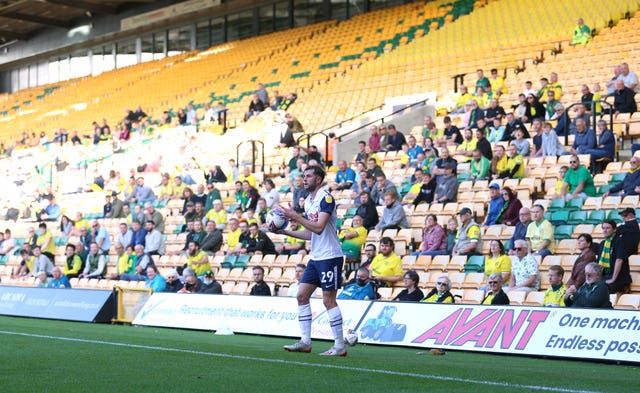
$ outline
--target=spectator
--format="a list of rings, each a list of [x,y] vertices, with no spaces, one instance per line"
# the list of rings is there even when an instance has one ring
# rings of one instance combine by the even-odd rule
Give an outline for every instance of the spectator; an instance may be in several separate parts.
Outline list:
[[[209,255],[213,255],[221,249],[223,242],[223,237],[221,231],[217,227],[215,221],[208,221],[206,227],[206,231],[202,239],[195,241],[199,241],[201,245],[201,250],[205,252]]]
[[[586,265],[597,260],[594,250],[594,246],[592,236],[588,234],[580,234],[577,241],[577,246],[579,253],[578,257],[575,259],[570,278],[567,282],[567,288],[574,286],[576,290],[584,284],[585,278],[585,269]]]
[[[628,291],[628,287],[631,283],[631,279],[629,265],[629,256],[637,253],[638,245],[640,238],[640,231],[633,208],[626,208],[619,213],[623,218],[623,224],[616,226],[615,220],[604,220],[602,224],[603,234],[605,238],[601,244],[601,252],[598,262],[603,268],[603,275],[610,293],[623,292]]]
[[[38,225],[38,235],[36,241],[36,245],[40,246],[42,253],[48,257],[52,262],[55,258],[55,240],[52,233],[49,230],[48,232],[46,223],[42,222]],[[51,271],[47,270],[48,275],[50,275]],[[43,270],[41,269],[36,269],[36,271]]]
[[[552,265],[548,271],[548,276],[550,287],[546,290],[542,305],[550,307],[565,307],[564,300],[567,289],[567,286],[563,283],[564,269],[558,265]]]
[[[295,273],[296,281],[290,284],[287,291],[287,296],[290,297],[296,298],[298,292],[300,281],[301,280],[303,275],[306,268],[305,264],[299,263],[301,264],[296,264],[295,269]]]
[[[539,119],[535,119],[532,125],[531,130],[531,134],[533,134],[532,141],[533,145],[533,149],[530,153],[530,157],[542,157],[542,138],[543,130],[542,123]]]
[[[442,275],[436,279],[436,287],[429,292],[421,301],[428,303],[455,303],[454,297],[450,291],[450,280],[446,275]]]
[[[170,269],[166,274],[167,277],[164,292],[173,293],[181,292],[180,291],[183,287],[183,285],[179,278],[178,272],[174,269]]]
[[[23,278],[27,277],[30,273],[35,272],[34,269],[35,261],[35,257],[30,254],[31,247],[27,244],[25,244],[23,249],[20,251],[20,255],[21,259],[17,272],[11,278]]]
[[[194,270],[188,267],[184,269],[183,274],[184,285],[177,293],[198,293],[202,285],[202,281],[196,276]]]
[[[519,213],[522,206],[521,202],[513,192],[510,187],[504,187],[501,193],[502,197],[505,202],[500,212],[496,221],[499,224],[503,224],[509,226],[513,226],[518,224],[519,218]]]
[[[248,223],[245,219],[238,220],[234,218],[230,222],[229,232],[227,235],[227,244],[228,248],[227,255],[239,255],[242,251],[246,252],[246,247],[249,238]]]
[[[205,272],[203,277],[202,284],[197,293],[204,294],[223,294],[221,285],[215,278],[213,272],[209,270],[209,271]]]
[[[280,196],[278,191],[275,187],[273,180],[267,179],[263,181],[263,185],[266,191],[260,196],[265,199],[266,203],[268,209],[272,209],[278,206],[280,201]]]
[[[146,268],[146,272],[145,287],[151,289],[155,292],[163,292],[166,287],[166,281],[159,273],[158,269],[155,265],[151,265]]]
[[[476,150],[477,146],[477,140],[473,136],[472,130],[470,128],[466,128],[463,133],[464,138],[463,141],[457,148],[456,154],[468,157],[463,161],[467,162],[470,160],[474,150]]]
[[[497,183],[492,183],[489,187],[489,195],[490,199],[489,204],[489,208],[484,222],[482,227],[486,227],[497,224],[498,217],[503,210],[505,203],[505,199],[501,196],[500,187]]]
[[[392,238],[384,236],[380,241],[380,253],[377,254],[370,264],[371,274],[371,278],[379,283],[383,286],[390,286],[394,283],[402,280],[403,274],[401,258],[394,251],[395,244]]]
[[[115,247],[117,255],[116,265],[116,269],[115,273],[111,273],[109,276],[110,279],[116,280],[125,274],[130,275],[134,275],[137,273],[135,269],[137,260],[137,256],[134,256],[133,250],[133,246],[127,244],[126,248],[121,245],[123,244],[117,243]]]
[[[492,179],[497,179],[499,176],[499,174],[505,172],[507,169],[507,160],[508,158],[505,152],[505,148],[501,145],[497,145],[495,151],[494,157],[491,161],[491,168],[490,170]]]
[[[579,198],[583,200],[587,198],[595,195],[595,190],[594,181],[592,176],[588,169],[581,165],[577,155],[572,155],[569,162],[570,166],[564,178],[564,182],[562,190],[562,194],[566,201],[577,198]]]
[[[386,148],[389,151],[400,151],[403,144],[406,144],[406,140],[404,134],[396,129],[395,125],[389,124],[387,127],[389,133],[388,136]]]
[[[249,181],[246,180],[242,182],[241,205],[242,210],[246,212],[249,208],[255,211],[257,204],[258,200],[260,197],[257,190],[252,186],[250,185]]]
[[[619,79],[615,81],[615,90],[612,95],[614,96],[614,101],[613,106],[615,114],[624,113],[633,113],[637,111],[637,107],[634,96],[635,96],[635,92],[631,89],[625,86],[623,80]]]
[[[11,230],[7,228],[4,233],[4,239],[1,245],[0,246],[0,256],[3,256],[8,254],[14,249],[16,244],[15,240],[12,236]]]
[[[496,117],[493,122],[489,127],[489,131],[487,136],[487,140],[491,143],[495,144],[503,140],[506,128],[502,123],[502,117]]]
[[[508,153],[506,163],[506,167],[504,171],[499,174],[499,178],[503,178],[520,179],[524,178],[525,173],[525,169],[524,160],[522,155],[518,154],[517,145],[511,144],[508,149]]]
[[[595,132],[591,129],[587,129],[586,123],[581,119],[577,119],[576,124],[576,133],[574,141],[570,150],[570,154],[587,154],[586,152],[591,149],[595,148],[596,141]]]
[[[457,166],[457,162],[454,158],[450,156],[450,153],[447,147],[443,147],[440,152],[440,157],[434,160],[430,167],[430,172],[436,179],[440,176],[444,175],[445,171],[445,165],[450,164],[453,170],[453,174],[456,174]]]
[[[502,289],[503,285],[503,276],[499,273],[493,273],[488,280],[488,285],[489,291],[480,304],[487,305],[509,305],[510,303],[509,299]]]
[[[460,94],[456,101],[455,107],[453,113],[457,113],[459,114],[464,113],[466,104],[467,105],[470,100],[475,100],[472,94],[468,92],[467,86],[461,84],[460,88]]]
[[[488,86],[491,86],[489,79],[485,76],[484,77],[483,71],[482,69],[478,69],[476,73],[477,75],[477,80],[475,86],[476,88],[480,87],[484,89]]]
[[[49,280],[45,271],[37,271],[35,275],[34,275],[36,279],[35,282],[35,286],[41,288],[48,288],[49,286]]]
[[[246,253],[250,255],[259,254],[265,255],[270,254],[277,254],[273,241],[262,231],[260,231],[257,223],[251,223],[249,226],[249,238],[248,243],[246,247]]]
[[[424,296],[423,292],[418,288],[419,278],[418,274],[414,270],[410,270],[405,273],[403,279],[405,288],[392,300],[397,301],[414,302],[418,302],[422,300]]]
[[[527,103],[526,101],[527,107],[523,119],[528,122],[532,122],[535,119],[541,119],[541,120],[545,118],[545,108],[543,104],[539,100],[537,96],[533,94],[528,94],[527,97]],[[510,135],[509,131],[509,127],[507,124],[507,130],[506,135]]]
[[[370,279],[369,270],[366,268],[362,267],[357,270],[355,282],[346,285],[337,298],[340,299],[367,300],[372,300],[376,299],[376,295],[375,290]]]
[[[523,291],[528,293],[539,289],[540,280],[537,262],[529,252],[529,246],[527,242],[523,240],[516,240],[515,245],[515,256],[512,257],[512,268],[508,291]]]
[[[548,255],[552,254],[555,247],[554,228],[550,222],[544,218],[544,206],[537,204],[532,207],[531,211],[533,219],[527,228],[526,239],[530,244],[528,248],[534,255],[538,255],[543,259]]]
[[[586,129],[590,129],[590,117],[584,104],[575,104],[574,109],[575,115],[574,115],[569,127],[570,133],[572,135],[577,133],[577,121],[582,119],[585,123]]]
[[[465,255],[469,256],[474,255],[481,255],[482,245],[480,226],[474,221],[471,210],[465,207],[461,209],[459,213],[461,225],[457,235],[456,242],[453,248],[452,255]]]
[[[202,250],[200,244],[196,241],[191,241],[188,246],[187,259],[187,266],[192,269],[195,274],[199,277],[204,275],[204,273],[211,270],[208,254]]]
[[[407,218],[403,207],[397,199],[397,194],[395,190],[389,191],[384,194],[384,207],[382,216],[376,227],[377,230],[382,231],[389,229],[395,229],[408,228],[409,226]]]
[[[48,205],[38,213],[36,215],[36,221],[57,221],[61,214],[61,210],[60,206],[56,202],[56,198],[51,198]]]
[[[511,141],[511,145],[515,145],[517,149],[517,153],[522,156],[529,156],[530,152],[530,145],[529,140],[525,139],[524,138],[523,128],[517,128],[513,134],[515,138]]]
[[[397,192],[394,184],[388,180],[385,174],[381,172],[381,174],[377,176],[377,180],[372,190],[371,195],[373,202],[378,206],[385,206],[385,195],[390,192]]]
[[[370,270],[370,266],[373,260],[376,256],[376,252],[377,252],[375,244],[369,243],[371,244],[366,244],[364,248],[365,255],[365,259],[361,262],[360,267],[364,267]]]
[[[139,177],[136,181],[136,185],[133,193],[133,197],[129,201],[134,203],[143,204],[149,202],[154,202],[156,198],[155,194],[151,188],[145,185],[144,177]]]
[[[150,255],[165,255],[165,244],[163,235],[155,228],[155,224],[152,220],[148,220],[145,224],[145,231],[146,231],[144,247],[145,247],[145,253],[148,253]]]
[[[110,235],[105,227],[101,226],[97,220],[93,220],[91,224],[92,229],[92,233],[94,241],[98,244],[99,250],[103,255],[108,255],[111,245]]]
[[[124,202],[118,198],[118,191],[111,191],[111,208],[109,212],[103,217],[108,218],[124,218],[123,210]]]
[[[29,269],[35,271],[34,277],[37,277],[39,272],[44,272],[47,276],[51,276],[54,265],[47,255],[42,251],[40,246],[36,245],[32,250],[34,258],[33,269]]]
[[[258,94],[253,94],[253,96],[249,106],[248,111],[245,116],[245,121],[249,120],[251,117],[259,114],[264,111],[265,105],[259,98]]]
[[[425,227],[423,230],[423,236],[420,248],[419,250],[411,254],[415,256],[426,255],[434,256],[447,254],[447,237],[444,229],[437,221],[437,217],[433,214],[428,214],[425,220]]]
[[[462,143],[463,139],[461,134],[459,128],[452,124],[451,118],[448,116],[443,117],[444,129],[444,136],[446,139],[443,145],[452,144],[458,145],[458,144]]]
[[[264,268],[260,266],[254,266],[252,270],[253,274],[252,276],[255,284],[251,289],[250,294],[252,296],[271,296],[271,291],[269,286],[264,280]]]
[[[287,236],[282,244],[275,245],[275,250],[278,255],[293,255],[298,254],[305,255],[306,253],[305,246],[306,248],[306,241],[301,239],[290,236]],[[296,231],[300,229],[300,224],[294,221],[289,223],[289,230]]]
[[[491,241],[490,246],[490,255],[485,260],[485,267],[484,274],[487,281],[492,274],[497,273],[502,276],[502,281],[505,282],[510,279],[511,269],[511,258],[506,253],[505,248],[501,241],[497,239]]]
[[[553,128],[551,123],[545,123],[543,128],[541,148],[543,157],[550,156],[559,156],[565,154],[564,145],[560,141],[556,132]]]
[[[218,200],[213,201],[213,207],[204,217],[204,221],[207,222],[211,221],[215,222],[216,227],[223,231],[226,226],[228,220],[227,216],[227,212],[223,208],[222,201],[218,199]]]
[[[629,162],[630,166],[629,172],[625,176],[622,182],[617,184],[611,188],[603,194],[603,198],[606,198],[608,196],[617,196],[638,195],[638,191],[637,189],[640,185],[640,157],[632,156]]]
[[[338,170],[336,174],[335,181],[331,186],[331,190],[347,190],[351,189],[355,181],[356,174],[354,170],[348,167],[346,160],[340,160],[338,164]]]
[[[588,149],[583,153],[591,156],[592,163],[601,158],[606,158],[613,161],[615,152],[615,145],[616,141],[613,132],[607,128],[607,123],[603,120],[599,120],[597,123],[597,127],[599,131],[598,141],[594,148]]]
[[[379,151],[381,146],[380,145],[380,138],[381,136],[378,130],[378,127],[374,125],[373,124],[370,128],[370,136],[368,142],[368,144],[372,151],[375,152]]]
[[[52,272],[52,278],[48,282],[47,287],[52,288],[67,288],[65,289],[71,288],[70,282],[67,276],[64,275],[61,268],[57,266],[54,266]]]
[[[500,141],[510,141],[514,139],[514,132],[518,129],[523,130],[525,138],[528,138],[529,136],[524,125],[520,119],[516,119],[513,113],[508,113],[506,117],[507,121],[505,125],[505,130]]]
[[[489,159],[483,155],[479,149],[475,149],[473,153],[473,157],[471,163],[471,180],[484,180],[489,178],[490,172],[491,163]]]
[[[79,277],[82,278],[102,278],[106,273],[106,260],[104,255],[99,252],[99,248],[97,243],[91,242],[89,249],[90,249],[85,262],[85,266],[83,272]]]
[[[351,227],[340,231],[338,238],[340,241],[342,250],[345,255],[347,265],[355,264],[359,264],[360,260],[360,251],[365,243],[367,235],[367,230],[363,225],[363,218],[356,214],[353,218]]]
[[[567,289],[564,301],[565,305],[571,307],[603,308],[608,309],[613,309],[610,301],[609,294],[606,283],[602,276],[603,268],[598,263],[592,262],[585,267],[585,283],[577,290],[574,285]]]
[[[412,202],[415,207],[424,202],[430,205],[433,201],[434,195],[437,184],[437,180],[428,173],[422,175],[421,185],[418,190],[418,192]],[[416,169],[416,175],[419,175],[418,169]]]
[[[470,155],[473,156],[473,151],[480,150],[483,156],[490,160],[493,158],[492,148],[490,143],[485,137],[486,132],[486,127],[479,128],[475,131],[476,143],[476,147],[472,150]],[[484,120],[481,121],[484,123]]]
[[[65,248],[65,254],[66,258],[65,263],[63,267],[63,273],[66,277],[71,278],[78,277],[83,269],[83,262],[79,255],[76,254],[76,246],[71,243],[68,243]]]
[[[574,29],[571,45],[583,45],[588,43],[591,39],[591,31],[589,27],[585,25],[583,19],[579,18],[577,22],[577,26]]]
[[[434,194],[434,202],[443,203],[451,202],[455,202],[457,197],[458,185],[457,179],[454,175],[453,165],[449,164],[445,164],[443,167],[444,171],[444,175],[440,176],[436,179],[436,186]]]
[[[499,118],[506,116],[506,112],[502,106],[499,106],[499,102],[496,98],[492,98],[489,103],[489,107],[485,110],[485,114],[484,118],[486,122],[493,122],[494,119]]]
[[[74,221],[70,220],[66,215],[62,215],[60,223],[60,229],[61,233],[65,236],[70,236],[71,233],[74,229],[74,225],[75,225]]]
[[[638,77],[634,72],[630,71],[629,67],[627,63],[622,63],[620,66],[620,75],[617,77],[624,82],[624,86],[636,93],[638,92]]]

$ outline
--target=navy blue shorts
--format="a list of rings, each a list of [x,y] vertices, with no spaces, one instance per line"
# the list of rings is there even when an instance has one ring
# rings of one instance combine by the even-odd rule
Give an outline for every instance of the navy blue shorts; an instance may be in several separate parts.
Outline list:
[[[337,290],[341,287],[342,281],[342,268],[344,257],[338,257],[336,258],[321,260],[310,260],[300,281],[301,283],[305,283],[320,287],[324,290]]]

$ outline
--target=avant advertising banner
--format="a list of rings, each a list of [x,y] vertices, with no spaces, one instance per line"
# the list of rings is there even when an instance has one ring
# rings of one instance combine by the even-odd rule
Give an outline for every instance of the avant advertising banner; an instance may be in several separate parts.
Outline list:
[[[114,307],[112,291],[73,289],[54,289],[6,286],[0,286],[0,315],[4,315],[39,318],[94,322],[110,322],[113,316]]]
[[[299,336],[299,327],[297,317],[297,303],[294,298],[274,297],[258,297],[234,295],[208,295],[188,294],[154,293],[134,319],[133,324],[141,325],[204,330],[216,330],[228,328],[235,332],[242,333],[289,336],[294,337]],[[326,311],[320,299],[311,299],[313,317],[312,330],[312,337],[316,338],[331,339],[332,335]],[[355,328],[371,302],[353,301],[340,301],[345,329]]]
[[[640,313],[636,311],[504,306],[499,307],[450,305],[441,304],[373,302],[357,330],[360,343],[380,343],[392,345],[534,355],[585,358],[640,362]]]

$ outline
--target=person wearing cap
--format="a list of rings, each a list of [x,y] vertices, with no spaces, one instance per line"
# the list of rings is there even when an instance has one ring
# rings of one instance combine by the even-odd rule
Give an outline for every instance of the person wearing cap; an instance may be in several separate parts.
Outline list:
[[[146,268],[145,288],[151,289],[155,292],[164,292],[166,286],[166,282],[165,278],[160,275],[158,269],[155,265],[151,265]]]
[[[42,270],[36,272],[35,277],[36,278],[35,282],[35,286],[41,288],[48,288],[49,286],[49,279],[46,272]]]
[[[444,175],[438,177],[436,181],[436,186],[434,194],[434,202],[438,203],[442,203],[455,202],[457,197],[458,183],[456,176],[454,175],[453,168],[451,164],[445,164],[443,168],[444,170]]]
[[[532,222],[527,226],[526,239],[530,244],[529,250],[535,255],[539,255],[543,260],[547,255],[551,255],[555,249],[555,233],[554,226],[549,221],[544,218],[544,208],[541,204],[536,204],[531,207]]]
[[[485,157],[479,149],[475,149],[473,153],[473,158],[471,162],[471,179],[475,181],[476,180],[481,180],[488,179],[490,174],[490,170],[491,164],[490,160]]]
[[[198,293],[202,285],[202,281],[197,277],[193,269],[188,267],[183,270],[183,274],[184,286],[176,293]]]
[[[482,249],[481,228],[474,220],[472,216],[472,211],[468,208],[465,207],[460,210],[458,214],[460,217],[460,228],[458,229],[456,241],[452,251],[452,255],[465,255],[469,256],[474,255],[481,255]]]
[[[632,156],[629,162],[629,172],[625,176],[622,182],[615,185],[602,195],[603,199],[609,196],[617,196],[638,195],[640,188],[640,157],[636,156]]]
[[[570,166],[564,178],[564,183],[562,187],[562,194],[566,201],[577,198],[584,200],[588,197],[595,196],[595,189],[593,177],[587,168],[580,164],[580,161],[578,156],[574,154],[570,157],[569,164]]]
[[[118,198],[118,193],[112,190],[110,200],[111,208],[109,212],[104,215],[105,218],[123,218],[124,216],[123,210],[124,202]]]
[[[490,197],[489,208],[482,227],[486,227],[497,224],[497,220],[504,206],[505,202],[504,198],[502,198],[500,190],[500,186],[496,183],[492,183],[489,187],[489,195]]]
[[[556,104],[560,103],[557,98],[554,90],[547,89],[546,94],[547,104],[546,102],[545,120],[556,120],[558,115],[555,109]],[[543,99],[541,96],[541,100]]]
[[[205,272],[202,280],[202,284],[196,293],[203,294],[222,294],[222,288],[220,283],[215,279],[214,274],[210,269],[209,271]]]
[[[400,151],[403,144],[406,144],[406,140],[404,134],[396,129],[395,125],[391,124],[387,125],[388,132],[387,145],[386,144],[387,151]]]
[[[605,238],[601,244],[601,251],[599,257],[598,262],[603,268],[603,276],[608,287],[610,293],[622,292],[627,291],[631,280],[628,257],[637,253],[638,243],[640,239],[640,229],[637,222],[634,208],[626,208],[619,213],[623,218],[623,224],[617,226],[616,222],[608,219],[603,221],[602,226],[603,234]]]

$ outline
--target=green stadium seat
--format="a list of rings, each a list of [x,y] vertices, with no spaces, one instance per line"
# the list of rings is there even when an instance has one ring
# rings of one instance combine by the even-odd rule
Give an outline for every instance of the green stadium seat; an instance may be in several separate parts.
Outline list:
[[[557,211],[552,212],[550,221],[554,226],[563,225],[567,224],[569,217],[569,211],[565,210],[561,210]]]
[[[569,214],[568,224],[575,225],[577,225],[587,223],[588,213],[588,212],[580,210],[576,210],[578,211],[571,211]]]
[[[237,256],[229,255],[227,256],[226,256],[224,260],[221,264],[222,269],[223,268],[227,268],[232,269],[234,266],[237,260]]]
[[[619,224],[623,222],[622,218],[619,214],[619,211],[617,210],[609,210],[607,214],[607,219],[613,220],[617,223]]]
[[[560,225],[555,228],[555,239],[557,240],[564,239],[570,239],[573,232],[573,226],[571,225]]]
[[[466,264],[465,262],[464,269],[466,273],[473,272],[484,272],[484,258],[486,257],[479,255],[475,255],[468,258],[467,262]]]
[[[349,218],[353,218],[356,214],[357,210],[357,208],[353,207],[349,208],[348,207],[344,216],[345,219]]]
[[[557,211],[565,208],[566,207],[566,203],[564,199],[560,198],[557,198],[552,200],[548,208],[548,211]]]
[[[234,268],[246,268],[246,267],[249,262],[251,257],[248,255],[239,255],[236,259],[233,265]]]
[[[584,223],[588,224],[592,224],[596,225],[601,223],[606,217],[606,212],[603,210],[592,210],[589,214],[587,218]]]
[[[577,198],[569,200],[565,207],[565,209],[572,210],[580,210],[585,202],[580,198]]]

